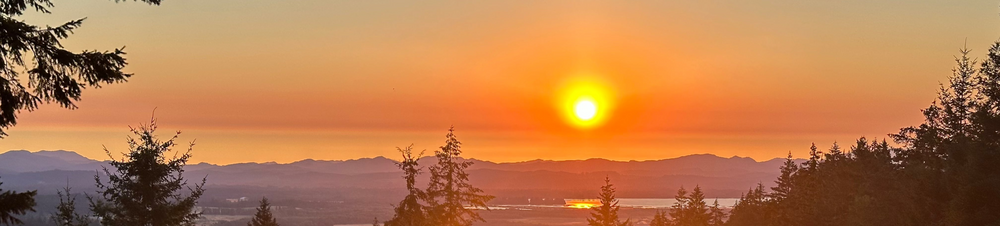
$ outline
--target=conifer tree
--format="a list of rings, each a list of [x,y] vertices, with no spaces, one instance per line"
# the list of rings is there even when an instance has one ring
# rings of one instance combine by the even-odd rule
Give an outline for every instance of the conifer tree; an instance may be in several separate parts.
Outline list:
[[[957,190],[963,199],[956,202],[961,204],[955,206],[954,210],[974,209],[979,211],[957,214],[969,214],[963,218],[967,224],[987,224],[1000,225],[1000,216],[991,213],[1000,212],[1000,207],[994,203],[1000,203],[1000,164],[996,164],[1000,161],[1000,42],[995,42],[988,51],[986,58],[982,63],[978,75],[974,81],[978,101],[971,116],[970,130],[975,132],[976,149],[970,150],[968,161],[962,166],[958,177],[966,183]]]
[[[789,152],[784,163],[780,168],[781,173],[776,182],[776,187],[771,188],[772,192],[770,194],[771,198],[779,201],[784,199],[788,197],[791,192],[793,184],[792,178],[798,169],[798,168],[794,161],[793,161],[791,152]]]
[[[680,225],[684,224],[683,220],[690,219],[686,216],[689,212],[688,210],[690,199],[689,194],[683,186],[679,188],[675,196],[675,202],[669,209],[669,214],[671,218],[671,225]]]
[[[263,197],[260,202],[260,204],[257,208],[257,211],[253,217],[250,222],[247,223],[248,226],[279,226],[272,214],[270,204],[267,198]]]
[[[801,175],[796,175],[799,169],[797,163],[796,165],[793,159],[790,151],[784,163],[780,168],[781,173],[775,182],[776,186],[771,188],[771,193],[768,194],[770,203],[782,203],[785,205],[772,205],[772,210],[775,217],[771,223],[775,226],[790,226],[794,225],[789,222],[791,218],[790,214],[791,214],[795,211],[792,203],[797,203],[799,199],[789,198],[791,196],[796,184],[795,178]]]
[[[1000,113],[999,84],[1000,42],[996,42],[989,51],[979,70],[975,70],[976,61],[969,58],[969,49],[962,49],[960,56],[955,58],[956,65],[947,85],[940,88],[938,100],[923,110],[925,122],[918,126],[904,128],[892,137],[904,147],[895,152],[907,176],[917,179],[922,184],[915,192],[919,202],[917,205],[927,207],[918,210],[917,216],[930,216],[924,221],[933,220],[942,225],[981,225],[1000,224],[1000,216],[994,213],[1000,210],[996,203],[1000,202],[1000,168],[996,162],[1000,161]]]
[[[495,197],[484,194],[482,190],[473,186],[469,182],[469,174],[464,171],[474,163],[461,159],[461,145],[454,133],[454,127],[451,127],[446,137],[446,144],[434,153],[438,162],[430,168],[431,175],[429,185],[426,191],[426,195],[428,223],[437,226],[467,226],[477,221],[485,222],[473,208],[490,209],[485,204]],[[466,209],[466,205],[473,207]]]
[[[75,101],[79,101],[83,90],[89,87],[98,89],[104,85],[125,82],[132,75],[121,71],[126,65],[123,48],[110,51],[87,50],[75,53],[65,48],[59,41],[67,38],[81,26],[85,18],[70,21],[54,27],[32,25],[16,18],[32,10],[38,13],[48,14],[54,5],[50,0],[0,0],[0,29],[3,38],[0,38],[0,98],[0,139],[6,136],[5,130],[17,123],[17,115],[22,111],[33,111],[41,104],[57,102],[63,108],[76,109]],[[162,0],[140,0],[153,5],[158,5]],[[22,73],[28,76],[21,77]]]
[[[809,154],[810,158],[804,163],[803,164],[805,170],[816,170],[818,167],[818,165],[821,160],[822,152],[818,151],[818,147],[813,142],[810,147],[810,151]]]
[[[667,211],[657,210],[650,222],[649,226],[669,226],[671,225],[666,212]]]
[[[56,206],[57,211],[55,215],[52,216],[52,220],[59,226],[86,226],[90,223],[87,217],[77,213],[75,204],[76,196],[71,194],[71,188],[67,186],[61,191],[57,191],[57,195],[59,196],[60,203]]]
[[[605,180],[605,185],[601,187],[601,192],[599,195],[601,206],[592,209],[591,217],[587,219],[589,226],[631,226],[630,220],[621,221],[619,218],[618,213],[620,206],[618,206],[618,201],[615,196],[615,189],[607,176]]]
[[[716,199],[713,204],[709,209],[709,218],[708,225],[711,226],[721,226],[725,224],[726,213],[723,211],[718,202],[718,199]]]
[[[731,215],[726,225],[735,226],[754,226],[769,225],[771,219],[768,200],[762,184],[758,184],[755,188],[749,190],[746,194],[742,195],[740,199],[732,209],[730,215]]]
[[[669,210],[672,220],[672,225],[679,226],[707,226],[710,220],[709,209],[704,199],[705,199],[704,194],[699,186],[696,186],[689,195],[683,187],[679,189],[675,198],[677,201]]]
[[[913,205],[921,207],[913,209],[913,218],[919,218],[923,222],[932,222],[942,225],[963,225],[945,223],[944,219],[951,218],[951,222],[960,222],[959,218],[967,215],[968,209],[953,212],[949,210],[949,206],[958,203],[952,198],[963,198],[954,194],[959,187],[964,187],[964,181],[954,180],[959,172],[964,171],[956,168],[968,159],[966,153],[978,149],[970,145],[975,133],[969,133],[974,124],[969,118],[973,103],[970,103],[969,89],[974,88],[971,68],[974,62],[968,58],[969,49],[961,49],[961,57],[955,57],[956,66],[947,86],[941,85],[939,92],[938,99],[922,111],[925,121],[922,125],[903,128],[899,133],[892,136],[895,141],[904,146],[895,152],[896,158],[907,178],[914,178],[916,187],[909,192],[913,195]],[[971,196],[989,197],[988,192]],[[975,198],[981,202],[988,199]]]
[[[104,169],[109,181],[104,183],[99,175],[95,176],[98,193],[96,197],[88,196],[93,214],[99,218],[103,226],[168,226],[191,225],[202,215],[195,210],[195,205],[204,191],[205,178],[193,187],[187,186],[187,182],[183,177],[184,167],[191,156],[190,152],[194,145],[193,141],[186,152],[172,159],[168,159],[164,156],[175,146],[175,140],[180,133],[176,133],[170,140],[161,141],[154,134],[157,127],[154,119],[148,124],[132,129],[132,133],[137,137],[129,137],[129,151],[122,160],[114,158],[109,150],[104,149],[111,159],[110,164],[114,170]],[[186,196],[180,192],[187,187]]]
[[[793,225],[816,224],[820,222],[819,218],[821,214],[826,217],[830,214],[825,214],[814,204],[823,202],[819,199],[823,195],[821,190],[824,188],[822,176],[825,172],[824,162],[822,150],[820,152],[814,142],[809,149],[809,159],[796,171],[793,189],[789,195],[796,198],[787,200],[784,205],[778,207],[779,211],[792,209],[795,211],[789,211],[776,213],[780,215],[788,215],[787,219],[794,223]],[[743,219],[742,217],[737,217],[734,206],[734,212],[731,212],[731,222],[733,217]],[[778,220],[778,224],[789,223],[784,220]],[[751,216],[750,219],[757,219],[756,216]]]
[[[685,225],[696,226],[707,226],[709,221],[709,217],[708,213],[709,209],[705,201],[705,197],[700,187],[696,185],[696,186],[690,196],[690,200],[688,203],[689,206],[686,208],[689,213],[684,215],[689,218],[689,223]]]
[[[34,206],[36,205],[34,197],[37,193],[36,191],[18,192],[0,190],[0,224],[5,225],[17,225],[22,224],[22,221],[14,216],[17,215],[22,215],[29,211],[34,212]],[[0,186],[4,183],[0,182]]]
[[[402,160],[395,164],[403,171],[408,193],[399,203],[394,209],[394,217],[383,224],[389,226],[416,226],[427,225],[427,221],[425,215],[425,211],[426,207],[420,201],[427,198],[424,192],[416,186],[416,178],[421,173],[421,169],[418,164],[418,160],[423,156],[423,151],[415,157],[412,152],[412,144],[404,149],[396,147],[402,156]]]

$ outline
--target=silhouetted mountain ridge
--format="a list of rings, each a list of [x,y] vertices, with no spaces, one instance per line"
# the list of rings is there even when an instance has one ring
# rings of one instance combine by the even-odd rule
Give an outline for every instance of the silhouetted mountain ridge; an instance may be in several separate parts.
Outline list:
[[[103,162],[87,158],[71,151],[58,150],[54,151],[39,151],[34,153],[24,150],[13,150],[0,154],[0,172],[34,172],[56,170],[93,170],[100,169],[103,164]]]
[[[472,159],[467,160],[475,162],[468,171],[474,183],[489,191],[501,193],[515,191],[522,193],[544,192],[568,193],[590,191],[582,188],[599,187],[605,176],[611,177],[625,194],[666,195],[658,192],[675,190],[679,186],[699,184],[707,190],[725,191],[721,193],[736,195],[744,189],[759,183],[770,185],[779,172],[778,168],[784,160],[779,158],[758,162],[751,158],[734,156],[727,158],[709,154],[697,154],[668,159],[632,161],[618,161],[596,158],[581,160],[535,160],[501,163]],[[209,186],[245,186],[299,188],[342,188],[379,189],[403,187],[402,175],[395,165],[396,161],[382,156],[377,157],[343,160],[321,160],[307,159],[289,163],[238,163],[226,165],[203,163],[188,165],[184,176],[192,181],[207,177]],[[70,151],[11,151],[0,155],[0,175],[7,186],[37,189],[41,191],[54,190],[69,183],[83,186],[92,181],[95,172],[107,163],[87,158]],[[432,155],[417,160],[425,169],[436,161]],[[86,178],[78,178],[82,175],[91,175]]]
[[[603,171],[626,172],[636,172],[653,171],[657,173],[676,174],[712,174],[743,171],[750,172],[772,172],[785,160],[780,158],[759,162],[751,158],[735,156],[726,158],[710,154],[695,154],[670,159],[617,161],[599,158],[594,158],[583,160],[544,160],[540,159],[518,162],[498,163],[474,159],[466,159],[475,163],[470,169],[492,169],[510,171],[546,171],[580,173]],[[300,172],[304,171],[343,174],[358,174],[392,172],[397,172],[396,161],[382,156],[345,160],[322,160],[306,159],[290,163],[281,164],[272,162],[258,163],[251,162],[220,165],[205,163],[192,164],[187,167],[187,171],[209,170],[223,172],[241,172],[265,170],[273,172]],[[71,151],[64,150],[31,152],[23,150],[14,150],[0,154],[0,171],[15,172],[32,172],[54,170],[96,170],[106,163],[88,158]],[[424,166],[433,164],[435,160],[433,156],[426,156],[418,160]]]

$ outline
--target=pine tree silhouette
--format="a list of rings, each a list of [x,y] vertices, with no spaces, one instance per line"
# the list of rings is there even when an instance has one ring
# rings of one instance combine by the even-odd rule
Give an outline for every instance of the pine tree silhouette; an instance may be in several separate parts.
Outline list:
[[[741,197],[731,211],[731,215],[726,225],[735,226],[751,226],[770,225],[772,219],[768,207],[770,205],[762,184],[758,184],[755,188],[751,189]]]
[[[693,191],[689,194],[682,186],[675,195],[676,203],[668,210],[671,218],[670,224],[676,226],[709,226],[711,219],[710,210],[705,201],[705,197],[700,187],[696,185]]]
[[[650,222],[649,226],[670,226],[671,224],[669,220],[666,212],[661,210],[657,210]]]
[[[708,213],[709,209],[705,201],[705,196],[700,187],[701,186],[696,185],[692,192],[690,196],[690,200],[687,208],[688,214],[684,214],[689,218],[688,225],[693,226],[707,226],[709,223],[709,217]]]
[[[13,215],[22,215],[29,211],[35,212],[34,207],[36,205],[34,197],[37,193],[36,191],[19,192],[7,191],[0,190],[0,224],[9,225],[15,225],[22,224],[22,221]],[[4,183],[0,182],[0,186]]]
[[[618,212],[620,208],[618,205],[618,201],[615,196],[615,189],[607,176],[605,180],[605,185],[601,187],[601,192],[599,195],[600,201],[602,205],[599,207],[592,208],[593,211],[587,220],[589,226],[631,226],[630,220],[628,219],[623,222],[619,219]]]
[[[686,216],[691,211],[688,211],[690,199],[690,197],[686,189],[682,186],[675,195],[675,203],[669,208],[668,212],[671,219],[669,224],[674,225],[682,225],[686,223],[685,221],[690,218]]]
[[[161,141],[154,134],[157,127],[154,119],[148,124],[132,129],[133,134],[137,137],[129,137],[129,151],[121,161],[111,156],[111,151],[105,150],[111,159],[110,164],[115,170],[103,169],[109,180],[106,184],[99,175],[95,176],[98,193],[96,197],[88,196],[93,214],[101,219],[101,224],[105,226],[133,226],[137,225],[160,226],[192,225],[202,214],[194,210],[198,199],[204,191],[205,178],[193,187],[187,186],[187,182],[183,177],[184,167],[190,157],[194,142],[190,144],[188,150],[176,158],[168,159],[163,156],[175,146],[175,140],[180,133],[178,132],[169,140]],[[182,188],[187,188],[187,197],[181,194]]]
[[[67,186],[61,191],[56,191],[60,201],[56,208],[57,210],[56,214],[52,216],[52,220],[59,226],[86,226],[90,223],[88,217],[78,214],[76,211],[75,201],[76,199],[75,195],[71,195],[71,188]]]
[[[975,67],[977,61],[969,57],[970,50],[966,48],[960,50],[961,55],[955,58],[956,65],[947,85],[940,88],[938,100],[922,111],[926,120],[920,125],[901,129],[899,133],[892,136],[895,141],[904,146],[895,151],[896,160],[901,163],[902,172],[907,176],[915,179],[913,193],[913,205],[923,207],[911,210],[914,219],[944,225],[1000,225],[1000,206],[995,204],[1000,202],[1000,159],[1000,91],[1000,42],[995,42],[990,48],[986,58],[980,65],[979,71]]]
[[[469,184],[469,174],[464,171],[474,162],[461,160],[461,143],[454,134],[454,127],[451,127],[446,137],[446,144],[436,151],[437,163],[430,167],[431,176],[425,200],[428,204],[428,223],[437,226],[468,226],[477,221],[485,222],[474,209],[466,208],[466,205],[475,208],[489,209],[485,204],[495,197],[483,194],[482,190]]]
[[[247,223],[248,226],[279,226],[272,214],[271,210],[270,205],[267,198],[263,197],[260,202],[259,208],[258,206],[257,211],[253,217],[250,222]]]
[[[420,201],[427,198],[425,193],[416,186],[416,177],[421,173],[421,169],[418,164],[418,160],[423,156],[423,151],[415,157],[412,152],[412,144],[404,149],[396,148],[401,154],[403,159],[395,164],[403,171],[408,193],[404,198],[394,209],[394,217],[383,224],[387,226],[414,226],[429,225],[425,216],[425,211],[426,207]]]
[[[711,226],[721,226],[725,225],[725,222],[726,214],[720,206],[717,198],[713,203],[713,205],[709,207],[709,218],[708,225]]]
[[[55,27],[30,25],[21,20],[14,18],[22,15],[29,9],[41,13],[48,14],[54,5],[50,0],[0,0],[0,26],[4,32],[0,41],[0,55],[3,61],[0,65],[0,139],[6,136],[5,130],[17,123],[17,114],[21,111],[33,111],[41,104],[54,102],[65,108],[76,109],[75,101],[79,101],[83,90],[89,87],[99,88],[103,85],[125,82],[132,75],[121,71],[126,65],[125,53],[122,48],[111,51],[96,51],[88,50],[78,53],[70,52],[59,41],[66,38],[82,25],[85,18],[70,21]],[[153,5],[158,5],[162,0],[140,0]],[[26,78],[19,77],[26,73]],[[21,81],[31,81],[25,84]]]
[[[784,199],[790,195],[793,185],[792,176],[799,169],[793,160],[791,152],[789,152],[787,157],[784,163],[780,168],[781,173],[776,182],[776,187],[771,187],[772,193],[770,194],[773,199],[780,201]]]

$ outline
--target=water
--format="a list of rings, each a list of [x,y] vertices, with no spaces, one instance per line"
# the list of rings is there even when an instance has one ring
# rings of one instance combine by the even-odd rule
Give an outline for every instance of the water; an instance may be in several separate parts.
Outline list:
[[[618,203],[620,207],[639,208],[668,208],[676,203],[676,200],[672,198],[620,198]],[[563,205],[498,205],[500,206],[490,207],[492,209],[502,209],[525,210],[530,210],[530,208],[536,208],[540,207],[551,208],[573,208]],[[730,208],[735,205],[739,198],[718,198],[719,206],[725,208]],[[706,205],[711,206],[716,200],[716,198],[706,198]]]
[[[676,200],[671,198],[669,199],[655,199],[633,198],[623,198],[619,200],[619,205],[623,207],[642,208],[668,208],[676,203]],[[730,207],[734,206],[739,199],[737,198],[718,198],[718,200],[720,207],[730,208]],[[714,198],[706,198],[705,202],[709,207],[713,204],[716,199]]]

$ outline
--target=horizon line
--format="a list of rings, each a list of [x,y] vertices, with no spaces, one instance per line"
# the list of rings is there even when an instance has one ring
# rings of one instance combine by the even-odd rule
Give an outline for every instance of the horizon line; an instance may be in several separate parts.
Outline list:
[[[638,160],[616,160],[598,157],[583,159],[566,159],[562,160],[546,159],[535,159],[520,161],[501,162],[481,159],[460,157],[460,158],[469,160],[487,162],[497,164],[512,164],[539,161],[563,162],[574,161],[579,161],[602,160],[613,162],[648,162],[670,160],[696,156],[710,156],[725,159],[749,159],[757,163],[767,162],[786,158],[777,157],[762,161],[751,157],[746,157],[735,155],[730,157],[726,157],[711,153],[701,153],[699,154],[691,154],[670,158]],[[348,159],[344,159],[332,160],[307,158],[285,163],[279,163],[274,161],[260,162],[241,162],[225,164],[216,164],[203,161],[188,165],[196,165],[205,164],[217,166],[225,166],[241,164],[273,164],[284,165],[297,163],[307,161],[314,161],[337,162],[355,161],[367,159],[375,159],[382,158],[390,160],[394,162],[398,162],[398,160],[381,155],[376,156]],[[59,150],[43,150],[31,151],[23,149],[12,149],[0,153],[0,155],[6,154],[12,152],[27,152],[32,154],[42,152],[70,152],[90,160],[101,162],[105,162],[110,160],[100,160],[94,159],[81,155],[75,151],[58,149]],[[427,156],[423,156],[419,159],[434,157],[432,154]],[[793,161],[806,160],[802,158],[793,158]]]

